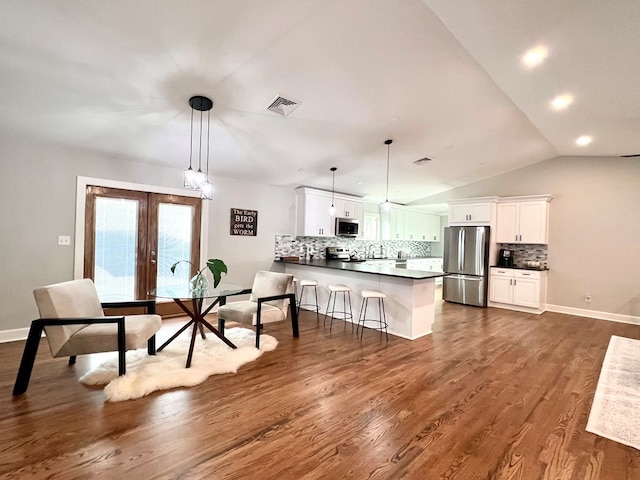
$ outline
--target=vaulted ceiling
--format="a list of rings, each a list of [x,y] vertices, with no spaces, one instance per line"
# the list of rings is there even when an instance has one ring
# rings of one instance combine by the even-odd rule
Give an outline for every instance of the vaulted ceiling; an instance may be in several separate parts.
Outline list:
[[[640,153],[640,33],[640,3],[635,0],[598,1],[556,0],[491,1],[463,0],[135,0],[6,0],[0,8],[0,134],[5,141],[18,137],[183,169],[188,166],[191,110],[187,99],[196,94],[212,97],[209,170],[215,176],[244,178],[275,185],[331,188],[330,167],[336,166],[336,189],[377,201],[385,198],[387,149],[383,142],[391,137],[389,199],[403,203],[561,155],[609,156]],[[278,94],[301,103],[288,117],[264,109]],[[535,68],[526,67],[520,59],[527,50],[540,46],[547,48],[548,58]],[[569,95],[574,101],[564,110],[554,110],[549,103],[557,95]],[[582,148],[574,143],[581,134],[593,137],[592,143]],[[413,162],[426,156],[433,160],[417,167]]]

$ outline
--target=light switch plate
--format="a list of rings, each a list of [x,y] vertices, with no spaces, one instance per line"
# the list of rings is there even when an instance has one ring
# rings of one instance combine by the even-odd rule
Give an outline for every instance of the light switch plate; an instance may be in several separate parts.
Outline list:
[[[71,237],[69,236],[65,236],[61,235],[59,236],[58,237],[58,245],[67,246],[69,246],[71,243]]]

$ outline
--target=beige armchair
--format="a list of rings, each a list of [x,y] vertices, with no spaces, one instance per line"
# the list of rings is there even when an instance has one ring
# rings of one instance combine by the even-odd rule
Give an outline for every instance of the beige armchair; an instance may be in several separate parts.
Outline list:
[[[12,395],[19,395],[26,392],[43,329],[53,357],[69,356],[69,364],[74,364],[77,355],[112,351],[119,351],[119,375],[126,374],[126,350],[142,348],[146,346],[150,355],[155,355],[155,333],[161,328],[161,317],[155,314],[155,300],[140,300],[121,302],[100,302],[93,281],[89,279],[81,279],[50,285],[34,290],[34,297],[40,313],[40,319],[32,321]],[[105,316],[102,308],[142,307],[146,307],[147,315]]]
[[[293,281],[293,275],[288,274],[261,270],[256,273],[252,287],[250,299],[246,301],[237,301],[218,307],[218,330],[223,334],[226,320],[256,326],[256,348],[259,348],[260,330],[264,324],[285,320],[287,316],[287,308],[290,309],[293,334],[295,338],[299,337],[298,320],[295,296],[292,285]]]

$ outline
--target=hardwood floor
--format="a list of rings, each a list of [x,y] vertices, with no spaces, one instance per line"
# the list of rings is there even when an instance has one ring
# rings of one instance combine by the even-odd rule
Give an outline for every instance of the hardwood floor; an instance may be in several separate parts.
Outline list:
[[[490,308],[486,309],[442,304],[434,333],[413,342],[390,336],[388,343],[377,332],[366,331],[361,342],[348,325],[336,321],[332,332],[308,312],[302,312],[300,339],[292,339],[289,323],[267,325],[266,333],[274,335],[280,343],[277,349],[242,367],[237,374],[213,376],[197,387],[155,393],[138,400],[105,404],[101,389],[85,387],[77,380],[99,356],[81,356],[73,368],[63,359],[52,359],[43,340],[27,394],[13,399],[11,393],[24,342],[0,344],[0,384],[1,478],[107,479],[124,478],[167,479],[465,479],[640,479],[640,451],[584,431],[604,355],[611,335],[640,338],[640,327],[551,313],[538,316]]]

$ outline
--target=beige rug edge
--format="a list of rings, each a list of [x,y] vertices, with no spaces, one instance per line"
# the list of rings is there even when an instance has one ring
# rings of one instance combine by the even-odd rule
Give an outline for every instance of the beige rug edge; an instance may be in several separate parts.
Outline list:
[[[606,352],[595,393],[587,424],[586,431],[634,448],[640,450],[640,340],[616,336],[612,336]]]

